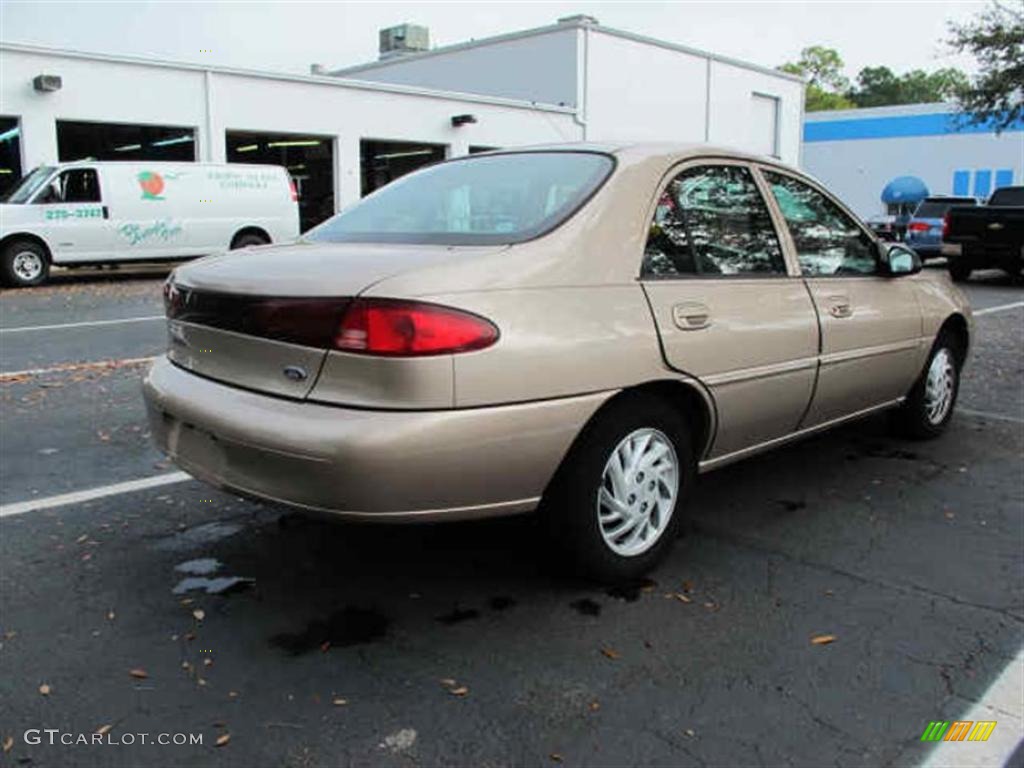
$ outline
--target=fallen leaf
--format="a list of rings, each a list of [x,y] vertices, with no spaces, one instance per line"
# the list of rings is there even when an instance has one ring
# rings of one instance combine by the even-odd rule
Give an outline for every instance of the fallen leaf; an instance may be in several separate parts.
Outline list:
[[[203,665],[208,667],[213,665],[213,660],[209,658],[207,658],[203,660]]]
[[[92,558],[92,554],[90,553],[86,553],[82,555],[81,560],[83,561],[87,561],[91,559]]]
[[[469,691],[468,687],[464,686],[453,688],[449,691],[452,695],[461,697],[467,695]]]
[[[88,540],[88,534],[84,534],[77,538],[75,543],[79,544],[83,543]]]
[[[185,598],[180,600],[181,605],[186,607],[190,605],[194,602],[193,598]]]
[[[323,642],[320,646],[320,651],[323,653],[327,652],[330,648],[331,644],[329,640]]]
[[[130,670],[129,674],[134,678],[140,679],[144,679],[148,678],[148,673],[143,669],[139,668],[135,668]]]
[[[115,620],[115,613],[113,610],[109,610],[107,614],[107,619],[111,621]]]
[[[113,726],[112,724],[106,724],[96,729],[95,733],[99,735],[104,735],[111,731]]]
[[[38,690],[41,695],[46,696],[50,695],[52,689],[50,685],[46,684],[40,685]]]
[[[686,729],[685,728],[684,733],[688,738],[693,738],[695,735],[695,731],[692,729]]]
[[[237,698],[239,694],[238,693],[237,691],[229,691],[228,693],[228,697],[231,698]]]
[[[590,702],[589,707],[590,711],[595,712],[599,710],[601,705],[597,700]]]
[[[202,687],[203,687],[207,685],[207,681],[203,678],[199,677],[198,679],[197,677],[197,684]]]
[[[620,658],[620,654],[616,651],[612,649],[608,648],[602,648],[601,651],[602,654],[609,659],[615,660]]]
[[[14,739],[11,735],[4,738],[2,744],[2,748],[4,753],[9,752],[13,747],[14,743]]]
[[[815,645],[823,645],[832,643],[836,640],[836,636],[831,634],[825,634],[821,635],[816,635],[811,637],[811,643]]]
[[[183,661],[181,664],[181,668],[187,671],[191,671],[192,667],[191,663],[187,661]]]
[[[227,733],[222,734],[216,739],[215,746],[220,747],[227,745],[230,740],[230,735],[231,734]]]
[[[343,706],[348,703],[346,699],[342,698],[334,698],[331,703],[336,706]]]
[[[195,639],[195,633],[190,631],[184,635],[184,639],[188,641],[190,641]]]
[[[448,687],[453,687],[457,685],[456,679],[448,678],[444,678],[439,681],[443,686]]]
[[[558,753],[550,753],[550,759],[555,762],[563,762],[563,756]]]
[[[692,599],[686,595],[682,593],[675,593],[674,598],[683,603],[691,603]]]
[[[196,609],[191,613],[197,621],[203,621],[205,617],[205,611],[202,609]]]
[[[682,590],[688,593],[693,591],[694,585],[693,580],[685,580],[682,584]]]

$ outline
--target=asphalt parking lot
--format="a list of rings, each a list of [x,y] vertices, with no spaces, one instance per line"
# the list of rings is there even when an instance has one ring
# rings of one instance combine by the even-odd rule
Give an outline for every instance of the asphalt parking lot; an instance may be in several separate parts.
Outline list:
[[[59,276],[53,285],[0,295],[0,672],[0,738],[6,763],[32,766],[623,765],[919,765],[929,754],[920,737],[928,721],[964,718],[1021,652],[1024,636],[1024,290],[995,273],[982,273],[965,288],[978,315],[975,340],[952,429],[938,442],[910,443],[891,438],[881,416],[706,475],[691,506],[692,523],[670,558],[648,581],[608,591],[568,578],[545,560],[529,519],[423,527],[361,527],[310,521],[184,480],[51,507],[51,497],[174,472],[149,442],[139,385],[148,360],[165,346],[159,292],[162,272],[103,272]],[[132,745],[25,743],[26,729],[136,737]],[[202,734],[203,744],[142,744],[137,734]],[[1005,712],[995,733],[1020,735],[1021,722]]]

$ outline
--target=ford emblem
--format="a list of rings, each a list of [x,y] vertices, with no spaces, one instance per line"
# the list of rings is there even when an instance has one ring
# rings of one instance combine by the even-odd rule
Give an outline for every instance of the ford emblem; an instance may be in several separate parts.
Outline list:
[[[300,382],[306,380],[308,376],[307,372],[302,366],[291,365],[283,367],[283,375],[292,382]]]

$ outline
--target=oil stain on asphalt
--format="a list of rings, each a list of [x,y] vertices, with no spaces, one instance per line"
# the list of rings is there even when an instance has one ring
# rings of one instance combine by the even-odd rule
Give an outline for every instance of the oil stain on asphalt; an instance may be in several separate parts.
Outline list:
[[[323,649],[326,643],[331,647],[345,647],[372,643],[385,637],[391,622],[387,617],[374,610],[350,606],[335,612],[326,618],[312,620],[303,631],[296,633],[284,633],[273,636],[270,640],[271,644],[293,655],[300,655],[316,649]]]

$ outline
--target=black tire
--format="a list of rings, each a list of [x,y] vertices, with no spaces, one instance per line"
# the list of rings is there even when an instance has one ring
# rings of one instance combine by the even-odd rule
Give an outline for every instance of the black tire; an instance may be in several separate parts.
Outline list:
[[[964,357],[964,351],[960,342],[954,334],[942,331],[934,344],[921,374],[908,395],[905,401],[895,413],[895,425],[899,435],[920,440],[936,438],[946,430],[954,412],[960,384],[960,374]],[[937,413],[933,409],[936,397],[929,393],[929,377],[934,366],[942,366],[935,360],[941,355],[946,355],[951,368],[951,390],[948,404],[942,412],[941,417],[936,419]]]
[[[5,285],[13,287],[26,287],[40,285],[48,279],[50,268],[50,260],[49,255],[43,246],[31,240],[15,240],[6,245],[0,258],[0,276]]]
[[[645,393],[622,398],[597,415],[581,433],[545,495],[541,512],[556,551],[569,557],[570,561],[582,575],[607,583],[615,583],[638,578],[650,570],[668,554],[678,534],[686,499],[690,494],[696,474],[690,433],[682,415],[661,398]],[[650,436],[659,440],[664,437],[675,451],[678,486],[674,505],[651,544],[642,552],[626,555],[614,551],[602,532],[598,514],[598,496],[603,483],[606,463],[624,440],[638,430],[657,430]],[[649,477],[643,485],[653,494],[663,489],[659,484],[648,485]],[[631,509],[637,510],[642,503],[639,498]]]
[[[233,240],[231,244],[231,249],[238,249],[253,246],[267,245],[269,241],[258,233],[248,232],[237,235]]]
[[[966,282],[969,278],[973,270],[970,265],[962,257],[950,257],[948,260],[948,270],[951,277],[954,282]]]

